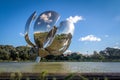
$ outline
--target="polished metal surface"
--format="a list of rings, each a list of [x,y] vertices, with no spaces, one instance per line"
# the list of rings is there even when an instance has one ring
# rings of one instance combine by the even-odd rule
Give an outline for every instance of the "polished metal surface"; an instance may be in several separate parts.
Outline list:
[[[36,20],[34,26],[34,37],[36,45],[40,48],[44,48],[42,47],[47,46],[45,47],[49,46],[52,42],[50,42],[54,39],[52,38],[51,37],[55,34],[50,33],[52,34],[48,34],[53,28],[55,23],[58,21],[59,17],[60,17],[58,13],[54,11],[46,11],[42,13],[41,13]],[[47,37],[45,36],[50,35]],[[48,45],[47,44],[48,42]]]
[[[61,25],[58,27],[58,32],[56,34],[54,39],[52,43],[49,47],[45,48],[49,53],[49,54],[54,55],[59,55],[65,52],[69,46],[71,42],[72,37],[72,33],[70,31],[70,26],[71,28],[70,23],[69,21],[63,21],[59,24]]]
[[[70,45],[73,33],[74,32],[70,30],[73,30],[71,25],[74,25],[72,24],[68,21],[66,20],[61,22],[59,26],[57,27],[56,28],[55,24],[58,20],[60,16],[59,15],[57,12],[53,11],[46,11],[42,13],[37,17],[36,16],[36,12],[33,13],[28,19],[25,26],[25,39],[27,43],[31,46],[35,48],[37,48],[38,56],[43,57],[47,56],[48,55],[58,55],[62,54],[66,51],[69,46]],[[34,35],[34,39],[35,43],[31,42],[28,35],[29,35],[29,30],[30,24],[31,24],[33,20],[35,20],[34,27],[33,25]]]
[[[29,33],[29,28],[32,21],[33,20],[35,19],[36,13],[35,11],[33,14],[32,12],[32,14],[28,19],[25,26],[25,33],[24,31],[25,35],[25,39],[27,43],[31,46],[35,47],[35,43],[34,45],[30,40],[28,35]]]

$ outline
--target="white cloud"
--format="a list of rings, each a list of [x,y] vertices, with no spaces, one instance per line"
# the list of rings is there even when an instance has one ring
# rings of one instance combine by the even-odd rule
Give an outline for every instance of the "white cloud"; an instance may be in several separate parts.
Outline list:
[[[50,28],[50,25],[47,25],[47,28]]]
[[[42,22],[38,22],[38,25],[42,24],[40,23]]]
[[[114,47],[112,48],[119,49],[120,49],[120,47],[119,42],[116,42]]]
[[[47,31],[49,31],[51,26],[49,25],[47,25]]]
[[[51,13],[48,13],[48,16],[51,17]]]
[[[78,40],[83,41],[101,41],[101,38],[99,38],[93,35],[88,35],[84,37],[82,37]]]
[[[19,34],[20,36],[24,36],[24,34],[20,32]]]
[[[70,16],[70,17],[65,20],[67,20],[73,23],[77,23],[79,21],[84,20],[82,16],[73,16],[75,17]]]
[[[53,21],[49,18],[51,17],[51,13],[47,13],[49,14],[42,14],[40,17],[41,20],[42,18],[45,22],[49,23]]]
[[[109,35],[105,35],[106,38],[110,36]]]
[[[119,49],[120,49],[120,47],[119,46],[115,46],[112,48]]]
[[[65,54],[69,54],[73,51],[70,50],[67,50],[63,53]]]
[[[66,31],[66,33],[71,33],[73,36],[74,30],[75,28],[74,23],[78,23],[76,22],[83,20],[83,17],[81,16],[73,16],[75,17],[71,16],[70,17],[65,20],[67,21],[62,22],[62,25],[67,26],[69,26]],[[69,25],[68,23],[69,21]]]

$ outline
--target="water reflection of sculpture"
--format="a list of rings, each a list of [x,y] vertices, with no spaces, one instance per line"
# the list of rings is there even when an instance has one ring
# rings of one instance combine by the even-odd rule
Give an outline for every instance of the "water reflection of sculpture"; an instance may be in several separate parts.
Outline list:
[[[38,16],[37,20],[36,17],[36,12],[33,13],[29,18],[26,23],[25,30],[25,39],[28,44],[33,47],[37,49],[38,51],[38,56],[36,60],[36,62],[39,62],[40,61],[40,57],[44,57],[48,55],[58,55],[62,54],[66,51],[69,46],[71,42],[72,37],[72,33],[69,31],[70,27],[70,22],[68,21],[62,21],[58,27],[54,26],[57,21],[59,18],[60,17],[58,13],[54,11],[46,11],[44,12]],[[35,44],[31,42],[28,35],[29,31],[30,23],[31,25],[32,20],[35,20],[36,19],[34,26],[34,36]]]

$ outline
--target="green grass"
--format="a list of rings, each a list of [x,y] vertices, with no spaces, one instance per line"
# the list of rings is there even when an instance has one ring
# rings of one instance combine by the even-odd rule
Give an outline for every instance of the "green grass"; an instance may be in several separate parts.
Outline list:
[[[10,75],[10,80],[22,80],[24,75],[20,72],[14,73],[13,71]],[[43,73],[39,73],[41,74],[34,79],[35,80],[48,80],[47,75],[48,77],[48,73],[45,71],[41,72]],[[75,75],[75,73],[71,73],[66,76],[65,77],[63,80],[73,80]],[[80,75],[77,77],[81,80],[89,80],[89,79],[81,75]],[[93,77],[93,79],[91,80],[100,80],[99,77]],[[25,80],[31,80],[30,77],[26,77],[26,78],[23,79]],[[52,80],[57,80],[57,78],[53,76]],[[106,78],[105,76],[103,80],[108,80],[107,76]],[[51,80],[51,79],[50,78],[50,80]]]
[[[13,80],[21,80],[23,75],[22,74],[21,72],[17,72],[17,73],[12,72],[10,75],[10,79]]]

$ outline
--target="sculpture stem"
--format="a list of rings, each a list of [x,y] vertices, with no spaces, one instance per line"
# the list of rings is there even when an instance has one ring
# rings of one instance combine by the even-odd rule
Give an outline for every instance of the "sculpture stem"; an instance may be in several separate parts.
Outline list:
[[[40,62],[41,58],[39,54],[39,48],[37,48],[37,53],[38,51],[37,55],[38,54],[36,58],[35,62],[38,63]]]
[[[39,63],[41,59],[41,58],[42,57],[38,56],[36,57],[36,61],[34,62]]]

